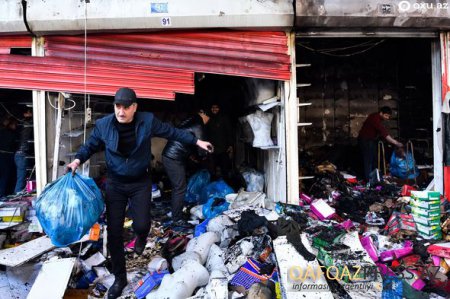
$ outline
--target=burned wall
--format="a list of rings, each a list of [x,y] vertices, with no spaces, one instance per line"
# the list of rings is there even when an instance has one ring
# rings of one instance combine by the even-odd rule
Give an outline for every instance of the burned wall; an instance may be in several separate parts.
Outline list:
[[[299,131],[299,144],[301,149],[326,144],[355,144],[358,133],[366,117],[384,105],[393,108],[393,118],[385,124],[394,137],[401,137],[406,140],[420,137],[422,133],[419,129],[424,129],[431,133],[431,123],[430,119],[432,115],[430,49],[430,40],[425,40],[335,39],[298,39],[297,44],[297,63],[311,64],[310,68],[297,68],[297,83],[311,83],[311,86],[297,89],[300,102],[309,102],[313,105],[300,108],[300,122],[312,122],[312,126],[301,127]]]

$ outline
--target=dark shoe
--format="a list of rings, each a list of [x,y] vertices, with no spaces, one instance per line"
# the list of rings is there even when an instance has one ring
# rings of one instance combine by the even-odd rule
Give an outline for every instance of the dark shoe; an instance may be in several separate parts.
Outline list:
[[[145,237],[146,238],[137,237],[135,242],[134,249],[135,253],[139,255],[142,255],[143,252],[147,243],[147,238]]]
[[[107,298],[110,299],[115,299],[121,296],[123,290],[127,284],[127,281],[126,276],[117,276],[115,279],[115,280],[111,287],[109,288]]]

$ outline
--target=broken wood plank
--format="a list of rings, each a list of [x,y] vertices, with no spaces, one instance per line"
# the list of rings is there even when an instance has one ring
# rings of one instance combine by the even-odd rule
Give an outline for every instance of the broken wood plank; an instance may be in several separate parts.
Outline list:
[[[34,299],[63,298],[69,280],[76,260],[75,258],[65,258],[56,260],[48,261],[43,264],[42,268],[37,277],[26,299]]]
[[[342,279],[338,281],[344,288],[350,297],[355,299],[362,298],[381,298],[383,287],[381,274],[377,272],[375,281],[365,282],[347,283]],[[361,264],[366,263],[371,264],[374,268],[376,265],[370,257],[366,250],[363,247],[361,243],[357,232],[353,231],[344,235],[340,242],[346,245],[351,248],[352,252],[357,252],[362,254]]]
[[[42,254],[55,248],[48,236],[42,236],[42,237],[35,239],[23,244],[16,247],[2,250],[0,250],[0,265],[4,265],[10,267],[14,267],[19,266],[34,258],[39,256]],[[89,235],[85,235],[79,241],[72,243],[75,244],[81,242],[89,241]]]
[[[23,244],[16,247],[2,250],[0,250],[0,264],[5,266],[14,267],[19,266],[32,259],[54,248],[55,247],[47,236],[45,236],[35,239]]]
[[[318,298],[327,298],[332,299],[333,295],[317,260],[311,261],[305,260],[287,240],[285,236],[281,236],[273,241],[274,250],[280,271],[280,283],[284,292],[283,297],[288,299],[307,298],[313,299]],[[304,275],[299,275],[306,278],[292,281],[291,282],[288,276],[292,274],[293,268],[301,269]],[[308,251],[313,252],[309,242],[305,234],[301,235],[302,242]],[[311,271],[310,275],[306,275],[305,271]],[[315,279],[311,278],[313,272]],[[321,275],[316,275],[317,273],[321,273]]]
[[[5,297],[0,296],[1,299],[9,298],[7,299],[18,298],[26,298],[41,268],[42,264],[40,263],[27,263],[21,266],[12,268],[11,267],[6,269],[6,276],[8,285],[5,289],[0,289],[0,292],[5,292]]]

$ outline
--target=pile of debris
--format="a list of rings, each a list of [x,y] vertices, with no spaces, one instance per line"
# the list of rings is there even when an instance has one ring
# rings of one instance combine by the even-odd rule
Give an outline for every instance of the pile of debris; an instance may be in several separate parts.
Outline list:
[[[317,166],[315,176],[300,194],[298,204],[275,203],[262,192],[261,174],[253,172],[251,188],[234,192],[224,181],[206,182],[202,188],[191,185],[189,190],[190,206],[184,211],[191,219],[183,226],[174,226],[170,220],[170,202],[156,186],[154,191],[163,197],[153,199],[153,222],[144,253],[139,256],[133,251],[134,243],[131,220],[125,222],[128,284],[120,298],[289,298],[291,294],[300,293],[304,298],[445,298],[450,292],[450,223],[448,202],[438,193],[430,191],[418,191],[410,186],[399,187],[387,180],[369,185],[362,184],[353,177],[341,173],[331,164]],[[103,298],[114,281],[106,248],[106,224],[103,217],[82,240],[63,248],[55,248],[46,236],[42,236],[34,227],[32,197],[23,197],[20,201],[9,199],[5,207],[15,202],[20,206],[20,213],[32,221],[10,227],[1,234],[4,243],[0,255],[0,264],[7,267],[0,272],[8,283],[0,287],[0,292],[8,291],[12,297],[27,298]]]

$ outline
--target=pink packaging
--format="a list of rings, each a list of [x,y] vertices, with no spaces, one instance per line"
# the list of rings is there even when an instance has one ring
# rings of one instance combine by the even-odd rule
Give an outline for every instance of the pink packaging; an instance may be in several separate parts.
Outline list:
[[[312,202],[312,198],[304,193],[300,193],[300,201],[304,201],[305,203],[310,204]]]
[[[369,236],[368,236],[361,238],[361,240],[360,240],[363,247],[367,252],[374,262],[377,262],[378,260],[378,255],[376,247],[374,246],[372,238]]]
[[[380,263],[376,263],[377,266],[379,270],[380,274],[382,274],[384,276],[396,276],[396,275],[389,267],[384,264]]]
[[[431,245],[427,248],[427,252],[431,254],[432,255],[434,255],[445,258],[450,258],[450,242],[445,242],[447,243],[440,243]]]
[[[329,219],[335,215],[335,210],[328,205],[323,199],[318,199],[311,203],[310,208],[313,213],[321,220]]]
[[[421,290],[425,287],[426,283],[424,281],[419,278],[419,275],[417,271],[408,269],[403,271],[403,276],[408,283],[409,284],[415,289],[420,291]],[[414,277],[411,278],[412,274]]]
[[[437,256],[434,256],[433,254],[432,259],[433,265],[439,267],[441,262],[441,258]]]
[[[387,251],[381,252],[379,256],[380,260],[383,262],[391,261],[395,259],[395,257],[394,250],[389,250]]]
[[[29,193],[34,192],[36,189],[36,181],[34,180],[30,181],[27,181],[26,184],[26,191]]]
[[[412,283],[411,286],[412,287],[416,289],[417,290],[421,290],[425,287],[426,283],[422,280],[420,279],[418,279]]]
[[[405,247],[398,249],[390,250],[382,252],[379,256],[381,261],[384,262],[390,261],[395,259],[399,259],[405,256],[410,255],[413,251],[412,242],[410,241],[405,241],[403,245]]]
[[[347,219],[347,220],[337,225],[337,227],[342,228],[346,230],[350,230],[349,229],[354,227],[354,226],[353,222],[349,219]]]

